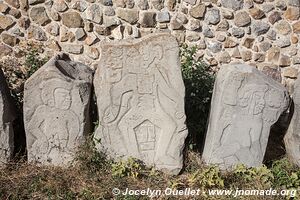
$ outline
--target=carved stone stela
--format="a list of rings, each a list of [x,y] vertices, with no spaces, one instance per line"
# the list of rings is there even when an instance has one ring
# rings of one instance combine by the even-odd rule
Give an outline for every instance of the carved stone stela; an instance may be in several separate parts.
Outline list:
[[[71,61],[68,56],[64,54],[60,54],[53,58],[28,79],[25,84],[24,97],[24,117],[27,143],[28,157],[29,161],[45,164],[59,165],[67,165],[74,157],[76,149],[86,134],[90,133],[89,114],[89,109],[92,80],[92,71],[89,67],[82,64]]]
[[[96,72],[94,83],[99,115],[99,128],[96,130],[95,137],[98,149],[104,151],[112,158],[125,158],[132,157],[140,159],[149,165],[153,165],[157,168],[171,173],[178,174],[182,167],[182,151],[184,147],[184,142],[187,135],[187,131],[185,123],[184,100],[184,94],[185,90],[181,74],[178,45],[175,38],[168,34],[153,34],[142,39],[133,41],[133,40],[118,42],[103,43],[101,47],[101,57],[99,67]]]
[[[300,79],[298,78],[295,83],[294,88],[294,92],[292,96],[293,97],[294,107],[294,111],[292,119],[287,132],[284,138],[285,146],[287,154],[290,160],[295,164],[299,166],[300,166],[300,118],[299,120],[300,114]]]
[[[5,77],[2,70],[0,68],[0,166],[3,164],[7,163],[11,158],[13,153],[14,147],[14,138],[13,121],[15,120],[16,116],[16,111],[14,106],[13,101],[10,95],[10,92],[7,85]]]
[[[214,88],[210,114],[208,131],[206,137],[205,145],[203,154],[203,158],[206,163],[219,165],[223,169],[228,169],[241,162],[247,166],[258,166],[262,164],[269,136],[270,128],[278,119],[282,112],[287,108],[289,101],[287,90],[281,85],[253,67],[245,64],[233,64],[231,65],[223,66],[218,73]]]

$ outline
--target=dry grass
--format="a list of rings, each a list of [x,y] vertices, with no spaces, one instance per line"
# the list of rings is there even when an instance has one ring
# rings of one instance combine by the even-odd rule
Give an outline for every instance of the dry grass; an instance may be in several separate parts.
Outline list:
[[[87,142],[80,150],[76,161],[72,167],[66,168],[43,166],[39,166],[21,161],[8,164],[4,169],[0,170],[0,199],[106,199],[126,199],[130,200],[141,199],[151,199],[143,196],[138,197],[134,196],[114,196],[111,192],[113,188],[118,188],[124,192],[126,188],[135,189],[159,189],[163,190],[167,188],[179,189],[192,188],[207,191],[214,188],[221,189],[268,189],[272,186],[272,182],[265,181],[261,178],[264,173],[260,173],[249,181],[247,178],[248,171],[243,173],[239,177],[234,173],[216,173],[212,178],[208,175],[203,175],[205,170],[210,169],[214,169],[203,165],[200,158],[199,154],[192,152],[187,152],[187,158],[185,162],[185,169],[181,175],[177,176],[173,176],[162,173],[149,168],[141,167],[137,177],[127,175],[123,177],[119,177],[113,176],[113,162],[105,158],[103,154],[96,152],[91,144]],[[283,199],[283,197],[270,197],[246,196],[235,198],[231,196],[205,196],[201,195],[196,197],[185,197],[164,196],[153,198],[152,199]],[[202,180],[192,181],[193,176],[197,178],[198,175]],[[225,183],[219,186],[217,180],[221,180]],[[215,185],[208,185],[211,180]],[[298,170],[293,168],[288,170]]]

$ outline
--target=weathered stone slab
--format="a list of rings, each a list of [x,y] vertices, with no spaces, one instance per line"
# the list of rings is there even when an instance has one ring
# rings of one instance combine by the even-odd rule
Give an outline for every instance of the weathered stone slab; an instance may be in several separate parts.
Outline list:
[[[63,166],[67,165],[73,160],[76,149],[90,131],[89,112],[90,97],[91,93],[92,77],[93,72],[89,67],[80,63],[74,62],[65,54],[59,54],[53,58],[31,76],[25,83],[24,96],[24,121],[26,134],[28,157],[28,161],[39,163],[45,165],[52,165]]]
[[[240,162],[248,166],[258,166],[262,164],[269,136],[270,128],[278,119],[282,112],[288,107],[289,99],[287,91],[283,86],[271,78],[267,76],[253,67],[245,64],[234,64],[221,67],[216,79],[212,101],[208,128],[203,155],[204,161],[209,164],[217,164],[223,169],[229,169]]]
[[[169,34],[152,34],[141,39],[116,42],[102,43],[100,63],[95,75],[94,84],[97,101],[99,117],[99,127],[96,131],[94,140],[99,141],[97,145],[98,149],[106,152],[110,157],[118,159],[132,157],[142,160],[148,165],[154,166],[158,169],[174,174],[178,174],[182,167],[183,158],[182,153],[187,132],[185,123],[184,100],[184,95],[185,91],[180,69],[179,52],[178,45],[175,38]]]
[[[299,166],[300,166],[300,123],[299,119],[300,115],[300,79],[298,78],[295,82],[293,95],[292,95],[294,106],[294,112],[289,127],[285,136],[284,139],[285,146],[286,152],[290,160],[295,164]]]
[[[13,153],[14,147],[14,139],[13,122],[16,118],[16,111],[11,97],[10,92],[7,85],[5,77],[2,70],[0,68],[0,114],[1,112],[0,119],[0,165],[7,163],[11,158]]]

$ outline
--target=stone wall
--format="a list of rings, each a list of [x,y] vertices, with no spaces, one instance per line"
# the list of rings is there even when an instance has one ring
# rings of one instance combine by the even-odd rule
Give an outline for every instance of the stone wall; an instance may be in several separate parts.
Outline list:
[[[5,0],[0,2],[0,26],[1,40],[0,49],[0,57],[12,52],[11,46],[16,50],[19,42],[33,40],[42,42],[49,52],[63,51],[71,54],[74,59],[94,67],[99,58],[99,47],[100,41],[142,37],[153,32],[171,32],[180,42],[199,46],[198,56],[202,58],[212,66],[218,66],[223,63],[244,62],[254,65],[281,81],[287,86],[291,86],[297,75],[300,64],[300,51],[299,47],[300,27],[300,0],[294,0],[174,0],[52,0]]]

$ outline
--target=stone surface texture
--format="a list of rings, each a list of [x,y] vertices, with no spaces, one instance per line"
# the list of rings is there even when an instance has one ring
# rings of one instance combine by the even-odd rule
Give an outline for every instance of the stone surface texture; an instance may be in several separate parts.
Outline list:
[[[300,44],[298,40],[300,32],[300,11],[299,0],[290,1],[286,0],[275,1],[251,0],[186,0],[182,1],[170,0],[103,0],[99,1],[91,0],[46,0],[25,0],[19,3],[13,0],[5,1],[0,1],[0,35],[5,34],[15,35],[19,41],[30,39],[39,42],[56,43],[57,48],[44,47],[53,55],[61,51],[70,53],[72,59],[83,62],[90,66],[98,65],[99,58],[91,57],[88,51],[92,48],[100,49],[100,41],[120,40],[131,38],[141,38],[151,33],[168,32],[175,36],[180,43],[186,43],[191,46],[201,46],[201,59],[219,69],[224,57],[223,52],[226,51],[231,57],[230,63],[242,62],[258,65],[265,62],[271,65],[281,67],[280,61],[270,61],[266,59],[268,52],[257,47],[263,42],[267,42],[273,47],[279,47],[281,56],[287,58],[287,63],[291,63],[290,67],[298,69],[299,65],[293,64],[292,60],[300,55]],[[223,43],[228,40],[220,40],[219,33],[225,33],[225,37],[235,36],[237,45],[229,47]],[[213,52],[207,49],[216,39],[221,43],[221,50]],[[282,83],[291,88],[295,80],[288,77],[283,76]],[[244,47],[242,41],[249,37],[255,39],[251,48]],[[82,28],[86,34],[84,37],[74,37],[78,28]],[[289,47],[298,49],[295,55],[286,55]],[[231,56],[237,52],[235,47],[237,47],[243,56]],[[76,51],[65,47],[77,47]],[[17,50],[19,45],[15,45],[12,50]],[[15,29],[20,30],[16,35]]]
[[[294,86],[294,91],[292,97],[294,105],[294,112],[287,132],[284,138],[284,141],[287,154],[290,160],[295,164],[299,166],[300,166],[300,138],[299,140],[300,131],[299,133],[300,127],[299,121],[300,111],[300,80],[298,79],[297,79]]]
[[[26,134],[28,157],[28,161],[44,165],[67,166],[73,158],[79,144],[84,141],[84,136],[90,133],[89,114],[89,110],[93,71],[87,66],[80,63],[71,61],[67,54],[58,54],[51,59],[28,79],[25,84],[24,95],[24,121]]]
[[[231,169],[237,164],[242,163],[249,167],[258,166],[262,164],[269,136],[270,128],[278,119],[282,112],[286,110],[289,104],[289,99],[287,90],[280,84],[274,80],[250,65],[242,64],[231,64],[222,66],[219,72],[215,83],[208,128],[203,155],[203,158],[206,163],[219,165],[223,169]]]
[[[7,85],[5,77],[1,69],[0,70],[0,114],[1,112],[0,119],[0,166],[4,164],[9,162],[12,157],[14,148],[14,138],[13,121],[15,120],[16,116],[16,111],[15,106],[11,97],[10,92]]]
[[[95,75],[94,84],[97,101],[99,117],[99,126],[95,134],[95,141],[100,141],[96,144],[98,149],[104,151],[112,158],[125,158],[132,157],[140,159],[149,165],[172,174],[178,174],[182,168],[183,162],[183,154],[184,142],[187,135],[187,129],[185,124],[184,99],[184,95],[185,91],[180,69],[179,52],[178,44],[175,38],[169,34],[165,33],[160,33],[147,36],[140,40],[132,40],[120,42],[108,42],[101,45],[101,55],[99,65]]]

